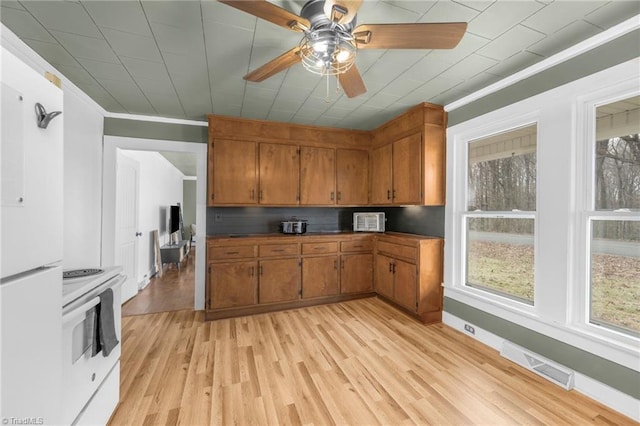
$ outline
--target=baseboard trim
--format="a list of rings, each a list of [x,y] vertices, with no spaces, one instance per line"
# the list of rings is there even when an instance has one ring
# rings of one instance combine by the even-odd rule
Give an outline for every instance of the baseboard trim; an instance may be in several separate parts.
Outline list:
[[[603,383],[598,381],[576,371],[575,376],[574,390],[585,395],[622,414],[629,417],[635,421],[640,423],[640,401]],[[445,311],[441,322],[475,339],[499,352],[505,340],[498,336]],[[464,330],[466,324],[471,325],[476,333],[472,334]]]

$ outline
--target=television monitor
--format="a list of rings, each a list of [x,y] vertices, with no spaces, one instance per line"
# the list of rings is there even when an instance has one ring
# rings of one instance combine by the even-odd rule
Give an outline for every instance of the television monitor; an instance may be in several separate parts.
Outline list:
[[[171,207],[170,205],[170,226],[169,224],[171,234],[179,231],[180,227],[180,206],[176,205],[172,205]]]

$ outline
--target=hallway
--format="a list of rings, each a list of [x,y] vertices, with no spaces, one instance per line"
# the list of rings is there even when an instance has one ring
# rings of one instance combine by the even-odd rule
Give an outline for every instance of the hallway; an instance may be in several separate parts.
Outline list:
[[[165,264],[163,278],[153,277],[148,285],[134,297],[125,303],[122,307],[122,317],[154,313],[181,310],[193,310],[194,302],[195,274],[195,248],[192,248],[187,258],[183,263],[179,271],[175,264]]]

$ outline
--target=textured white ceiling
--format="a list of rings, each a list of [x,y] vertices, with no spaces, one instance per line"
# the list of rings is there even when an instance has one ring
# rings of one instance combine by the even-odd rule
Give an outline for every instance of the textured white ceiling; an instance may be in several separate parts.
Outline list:
[[[509,1],[451,1],[365,0],[357,17],[359,23],[446,22],[469,22],[468,30],[458,46],[451,50],[363,50],[358,52],[357,64],[368,90],[365,95],[351,99],[336,91],[336,79],[330,79],[330,100],[326,99],[327,81],[307,71],[299,64],[261,83],[247,83],[242,76],[297,44],[300,35],[215,1],[1,1],[1,22],[109,112],[115,112],[202,120],[210,113],[260,119],[370,130],[419,102],[447,104],[531,65],[640,13],[640,2],[633,0],[598,1],[529,0]],[[304,1],[283,0],[272,2],[298,14]]]

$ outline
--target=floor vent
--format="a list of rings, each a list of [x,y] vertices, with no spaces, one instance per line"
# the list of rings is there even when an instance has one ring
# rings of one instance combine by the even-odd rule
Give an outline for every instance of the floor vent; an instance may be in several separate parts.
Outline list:
[[[530,370],[567,390],[573,389],[574,383],[574,372],[566,367],[551,361],[537,354],[531,352],[526,349],[505,340],[500,355]]]

